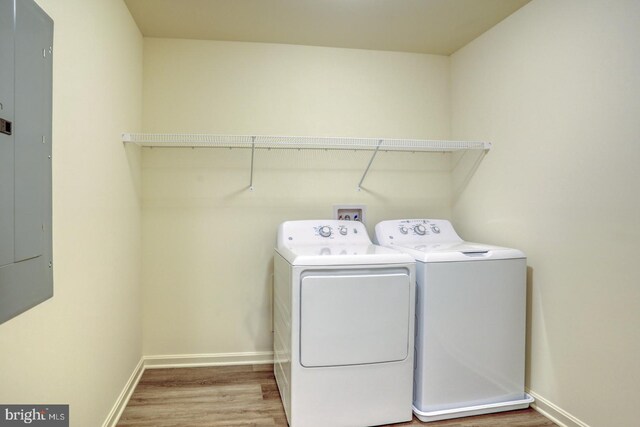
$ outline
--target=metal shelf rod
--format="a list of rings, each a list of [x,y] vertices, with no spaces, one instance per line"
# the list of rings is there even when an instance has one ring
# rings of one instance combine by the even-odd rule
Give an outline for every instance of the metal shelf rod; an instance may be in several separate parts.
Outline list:
[[[357,187],[357,191],[360,191],[361,189],[362,184],[371,166],[376,156],[383,141],[381,140],[380,140],[377,145],[375,150],[372,155],[368,164],[364,172],[360,181],[359,182]]]
[[[249,187],[250,191],[254,191],[253,185],[253,181],[254,163],[255,143],[255,137],[252,137],[252,142],[251,161],[250,181]]]

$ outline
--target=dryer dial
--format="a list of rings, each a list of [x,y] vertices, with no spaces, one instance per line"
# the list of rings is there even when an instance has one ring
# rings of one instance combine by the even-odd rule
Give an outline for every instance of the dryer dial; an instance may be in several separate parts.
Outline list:
[[[323,226],[319,228],[319,234],[323,237],[330,237],[332,233],[332,231],[330,227],[328,226]]]

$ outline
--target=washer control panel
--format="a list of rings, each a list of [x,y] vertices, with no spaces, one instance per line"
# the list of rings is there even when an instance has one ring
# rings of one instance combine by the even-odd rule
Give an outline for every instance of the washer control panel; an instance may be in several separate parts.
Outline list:
[[[304,220],[300,221],[288,221],[280,224],[278,236],[284,239],[284,243],[288,245],[338,244],[342,243],[357,244],[372,244],[367,232],[363,223],[356,221],[334,220]]]
[[[384,221],[376,225],[375,229],[376,239],[379,244],[384,245],[401,245],[404,243],[413,243],[417,242],[425,244],[432,243],[449,242],[462,241],[453,228],[449,221],[440,219],[404,219],[402,220],[394,220]]]

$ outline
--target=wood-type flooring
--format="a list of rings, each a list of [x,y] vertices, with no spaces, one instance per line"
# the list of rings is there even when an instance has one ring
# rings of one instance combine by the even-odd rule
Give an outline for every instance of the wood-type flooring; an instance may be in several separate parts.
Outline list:
[[[273,364],[254,365],[162,369],[149,369],[145,371],[116,427],[208,427],[287,426],[286,418],[280,399],[273,373]],[[410,422],[390,425],[394,427],[418,426],[429,427],[505,427],[537,427],[556,426],[553,422],[531,409],[434,422],[426,424],[415,418]]]

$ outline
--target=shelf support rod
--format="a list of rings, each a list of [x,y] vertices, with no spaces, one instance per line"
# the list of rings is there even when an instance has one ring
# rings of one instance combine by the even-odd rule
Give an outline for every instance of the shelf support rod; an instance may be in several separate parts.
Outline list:
[[[357,191],[361,191],[362,184],[374,160],[376,156],[383,141],[381,138],[379,141],[365,170],[360,181],[359,182],[357,187]]]
[[[256,137],[252,135],[252,144],[251,159],[250,180],[249,189],[250,191],[254,191],[253,182],[254,162],[255,145],[255,141]]]

